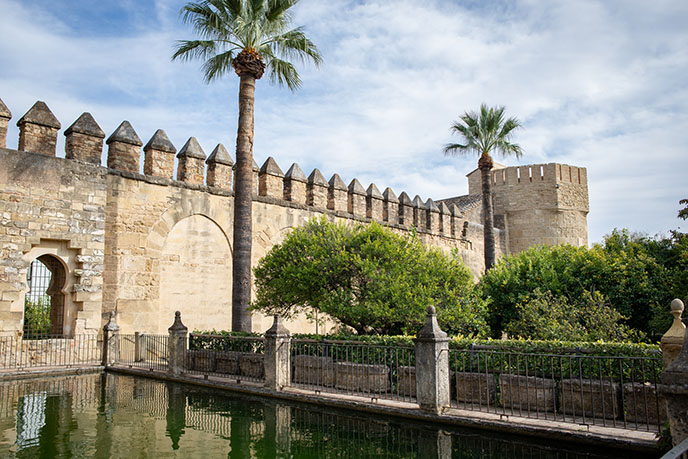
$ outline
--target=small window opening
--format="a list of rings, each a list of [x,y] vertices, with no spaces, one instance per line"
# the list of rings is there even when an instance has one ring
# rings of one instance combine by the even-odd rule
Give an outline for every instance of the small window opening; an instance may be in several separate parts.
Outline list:
[[[43,255],[32,262],[27,273],[27,282],[29,289],[25,297],[24,320],[23,335],[25,339],[44,339],[52,337],[62,337],[64,328],[64,295],[62,291],[66,281],[66,272],[61,262],[56,258],[50,255]]]

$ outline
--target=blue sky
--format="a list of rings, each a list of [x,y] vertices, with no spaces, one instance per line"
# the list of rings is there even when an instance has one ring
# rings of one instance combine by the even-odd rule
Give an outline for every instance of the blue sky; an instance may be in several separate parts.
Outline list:
[[[317,166],[328,179],[336,171],[347,183],[354,178],[402,193],[436,199],[467,193],[465,175],[475,167],[477,158],[448,158],[441,154],[442,145],[453,140],[448,127],[464,111],[477,109],[481,103],[505,105],[508,114],[522,119],[523,127],[513,138],[525,151],[523,159],[501,161],[508,165],[559,162],[588,167],[590,199],[589,232],[593,243],[616,227],[653,234],[688,225],[676,218],[679,199],[688,197],[688,75],[688,1],[496,1],[390,0],[386,1],[302,0],[295,10],[294,24],[303,25],[326,59],[322,68],[300,67],[304,87],[295,93],[269,85],[267,78],[258,82],[256,93],[256,122],[254,156],[259,164],[272,155],[285,172],[296,161],[307,175]],[[7,145],[16,149],[16,121],[37,100],[44,100],[67,128],[83,111],[91,112],[108,136],[124,118],[130,121],[145,143],[158,128],[163,128],[178,149],[194,135],[208,155],[219,141],[233,152],[236,132],[238,79],[232,75],[209,85],[204,84],[199,64],[170,61],[175,39],[194,38],[189,28],[180,23],[177,13],[185,1],[169,0],[78,1],[0,0],[0,29],[5,39],[0,42],[0,97],[14,114]],[[63,135],[57,150],[63,152]]]

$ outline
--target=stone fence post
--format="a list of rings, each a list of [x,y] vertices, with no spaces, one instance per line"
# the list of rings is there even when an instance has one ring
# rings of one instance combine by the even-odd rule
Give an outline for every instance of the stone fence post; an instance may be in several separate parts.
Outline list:
[[[680,352],[665,368],[660,377],[661,384],[659,390],[666,398],[668,414],[673,445],[676,446],[688,437],[688,339],[686,339],[684,330],[683,342]],[[684,307],[683,303],[679,299],[672,300],[672,314],[674,314],[675,321],[668,333],[673,329],[677,333],[680,327],[673,328],[677,326],[676,321]],[[664,336],[662,339],[662,348],[664,351]],[[665,365],[667,360],[664,359]]]
[[[280,317],[275,314],[273,326],[265,332],[265,350],[264,355],[265,377],[265,387],[275,390],[282,390],[283,387],[289,386],[291,365],[290,362],[290,348],[291,340],[289,330],[284,326]]]
[[[168,330],[169,335],[168,340],[168,373],[175,375],[179,375],[184,371],[186,362],[188,329],[181,321],[181,312],[176,310],[174,323]]]
[[[429,306],[425,324],[415,339],[416,385],[416,397],[421,410],[438,413],[448,406],[450,401],[448,344],[449,340],[446,333],[441,330],[437,322],[435,306]]]
[[[667,368],[672,361],[678,356],[684,341],[684,336],[686,331],[686,327],[681,320],[681,316],[684,310],[684,303],[679,299],[674,299],[671,303],[671,314],[675,317],[670,328],[662,337],[660,341],[660,346],[662,351],[663,367]]]
[[[109,322],[103,327],[103,340],[102,361],[102,365],[106,367],[115,363],[119,358],[119,341],[117,335],[119,331],[119,327],[115,321],[115,312],[111,312]]]

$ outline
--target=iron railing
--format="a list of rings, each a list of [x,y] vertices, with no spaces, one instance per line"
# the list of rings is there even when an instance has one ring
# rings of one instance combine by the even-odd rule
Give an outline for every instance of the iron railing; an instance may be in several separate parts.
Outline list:
[[[187,355],[186,372],[190,374],[197,374],[235,380],[237,383],[250,382],[258,383],[264,381],[264,338],[255,336],[240,336],[197,334],[191,333],[189,337],[189,349]]]
[[[291,342],[292,385],[318,392],[334,392],[365,396],[373,399],[388,399],[406,401],[414,401],[416,392],[414,347],[392,346],[334,340],[318,340],[300,339]]]
[[[101,358],[101,348],[96,334],[80,334],[70,338],[58,337],[51,337],[39,340],[29,340],[14,336],[0,336],[0,370],[21,370],[39,367],[68,367],[100,364]]]
[[[451,405],[456,408],[493,413],[505,416],[518,416],[574,423],[582,425],[598,425],[656,432],[666,420],[666,409],[657,389],[663,361],[657,356],[605,356],[577,354],[565,355],[509,352],[475,348],[467,350],[450,350]]]
[[[116,364],[129,366],[131,368],[140,368],[152,371],[166,371],[168,363],[168,346],[169,336],[139,333],[133,334],[117,334],[113,337],[116,341],[116,356],[113,356]]]

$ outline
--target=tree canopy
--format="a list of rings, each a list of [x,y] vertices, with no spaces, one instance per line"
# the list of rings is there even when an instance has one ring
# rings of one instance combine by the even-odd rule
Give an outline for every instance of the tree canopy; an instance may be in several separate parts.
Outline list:
[[[481,335],[487,332],[485,321],[485,304],[475,293],[471,274],[457,255],[447,255],[436,249],[425,249],[415,234],[405,238],[375,223],[350,226],[321,219],[308,222],[305,226],[294,229],[281,244],[275,245],[254,270],[257,293],[253,308],[268,314],[279,314],[287,317],[314,309],[330,315],[361,334],[414,334],[423,326],[427,305],[435,305],[438,312],[438,319],[444,330],[452,334]]]

